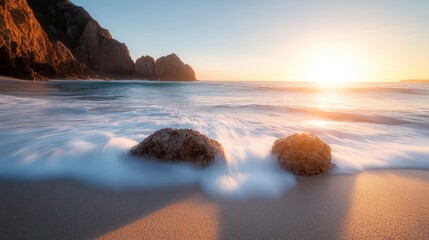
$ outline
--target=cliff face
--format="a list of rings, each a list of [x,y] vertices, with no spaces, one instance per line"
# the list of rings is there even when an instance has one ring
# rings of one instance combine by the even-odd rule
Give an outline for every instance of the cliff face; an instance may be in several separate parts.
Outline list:
[[[134,64],[126,45],[113,39],[109,31],[103,28],[81,7],[76,6],[68,0],[0,0],[0,75],[6,75],[25,79],[42,80],[50,78],[65,79],[85,79],[89,77],[100,78],[127,79],[195,80],[195,73],[189,65],[185,64],[174,54],[159,58],[155,61],[152,57],[146,56],[139,59]]]
[[[48,35],[51,41],[60,41],[67,46],[78,60],[89,68],[94,76],[100,75],[115,78],[132,78],[134,73],[134,63],[125,44],[119,42],[112,37],[108,30],[104,29],[81,7],[76,6],[68,0],[27,0],[34,12],[36,17],[45,31]]]
[[[26,79],[42,80],[48,78],[65,78],[69,79],[78,78],[87,78],[87,70],[84,65],[80,64],[64,44],[58,41],[50,41],[37,20],[35,18],[31,9],[25,0],[0,0],[0,74]]]

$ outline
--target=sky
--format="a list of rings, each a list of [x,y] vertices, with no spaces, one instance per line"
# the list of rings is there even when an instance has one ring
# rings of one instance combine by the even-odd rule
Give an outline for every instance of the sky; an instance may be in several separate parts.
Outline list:
[[[302,0],[298,1],[286,0],[219,0],[215,1],[193,0],[159,0],[155,1],[139,0],[105,0],[101,1],[71,0],[75,4],[84,7],[101,26],[108,29],[116,40],[126,43],[134,60],[143,55],[150,55],[156,58],[175,52],[185,63],[190,64],[194,69],[198,79],[203,80],[315,81],[384,81],[395,81],[405,79],[429,79],[429,0],[362,0],[358,1],[336,0]]]

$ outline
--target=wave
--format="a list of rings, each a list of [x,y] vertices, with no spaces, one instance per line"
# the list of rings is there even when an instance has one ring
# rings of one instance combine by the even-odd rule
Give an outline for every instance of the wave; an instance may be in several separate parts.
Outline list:
[[[204,170],[196,169],[186,164],[165,164],[156,162],[152,160],[136,159],[129,156],[128,150],[138,142],[128,138],[114,136],[110,133],[88,133],[85,137],[44,140],[34,142],[31,146],[13,148],[12,141],[8,148],[13,150],[9,152],[2,148],[3,159],[0,163],[0,176],[4,178],[33,180],[55,178],[71,178],[104,188],[116,189],[172,187],[190,185],[200,185],[207,194],[216,198],[242,199],[255,198],[269,198],[278,197],[296,184],[296,177],[280,169],[277,165],[274,157],[269,154],[271,145],[275,138],[264,135],[255,136],[250,130],[241,130],[231,131],[230,127],[218,127],[216,137],[225,147],[227,162],[219,160],[212,166]],[[398,168],[429,169],[429,150],[425,146],[404,144],[396,142],[379,145],[377,140],[369,140],[355,139],[348,137],[340,138],[328,131],[319,135],[330,144],[333,150],[333,160],[336,165],[331,174],[349,174],[372,169],[389,169]]]
[[[37,179],[64,178],[71,178],[104,188],[117,189],[142,188],[170,187],[199,184],[210,196],[237,199],[243,199],[251,197],[273,197],[281,195],[283,191],[294,185],[295,181],[293,176],[279,169],[272,158],[260,159],[261,155],[250,149],[245,159],[238,159],[234,157],[237,153],[227,151],[228,161],[218,160],[213,166],[203,170],[194,168],[187,164],[170,164],[160,163],[150,160],[132,158],[128,153],[129,149],[138,142],[122,137],[117,137],[109,133],[95,133],[90,137],[67,140],[63,143],[57,143],[58,139],[49,141],[22,148],[16,148],[10,152],[3,152],[5,157],[0,163],[0,176],[4,178],[33,180]]]
[[[425,127],[429,127],[429,115],[416,113],[416,114],[404,115],[400,117],[387,116],[382,114],[368,113],[369,114],[358,113],[327,111],[315,108],[300,108],[296,107],[282,106],[258,104],[248,104],[242,105],[228,104],[223,105],[217,105],[213,106],[214,108],[237,109],[243,110],[268,112],[270,111],[280,113],[298,113],[307,115],[312,118],[315,117],[322,119],[330,120],[335,121],[346,121],[355,122],[370,123],[388,125],[405,125],[407,124],[415,126]]]
[[[272,92],[280,92],[303,93],[322,93],[331,92],[354,93],[383,93],[404,94],[417,95],[422,94],[426,94],[429,92],[423,88],[417,88],[414,86],[405,86],[399,87],[397,83],[395,86],[385,87],[376,86],[372,87],[339,87],[327,88],[321,87],[299,86],[294,87],[288,86],[282,86],[279,84],[275,84],[278,86],[260,86],[257,84],[247,86],[247,87],[257,91]],[[303,85],[300,82],[299,85]]]
[[[135,82],[113,84],[109,82],[84,84],[55,82],[40,84],[38,95],[24,94],[25,87],[17,92],[11,91],[0,95],[0,178],[36,180],[50,178],[71,178],[101,187],[112,189],[172,187],[186,185],[198,185],[209,195],[216,198],[244,199],[253,198],[273,198],[283,194],[296,185],[296,177],[278,167],[275,158],[269,153],[275,139],[300,131],[314,132],[332,147],[334,163],[338,166],[330,174],[349,174],[367,170],[399,168],[429,169],[429,120],[427,108],[416,108],[422,100],[419,96],[409,101],[408,112],[400,112],[395,105],[389,110],[380,108],[376,111],[359,111],[355,109],[331,111],[315,108],[311,104],[303,106],[270,104],[271,96],[259,95],[252,91],[237,94],[237,88],[248,89],[248,85],[237,84],[233,89],[225,88],[230,83],[200,83],[196,85],[176,83],[172,84],[150,83],[140,88],[134,86]],[[131,158],[128,153],[128,149],[155,131],[164,127],[193,128],[220,142],[226,151],[226,161],[217,160],[215,164],[204,170],[195,169],[187,164],[163,164],[148,160]],[[397,99],[382,99],[371,103],[376,104]],[[226,97],[227,101],[218,102]],[[43,91],[48,88],[48,95]]]

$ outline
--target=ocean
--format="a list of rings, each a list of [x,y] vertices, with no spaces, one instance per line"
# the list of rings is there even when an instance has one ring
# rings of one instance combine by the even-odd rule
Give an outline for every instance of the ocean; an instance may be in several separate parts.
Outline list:
[[[191,185],[200,186],[207,194],[214,197],[238,199],[276,197],[283,194],[296,185],[297,177],[280,169],[270,151],[275,140],[302,131],[314,133],[331,146],[335,167],[329,174],[354,174],[364,171],[380,169],[429,169],[429,84],[399,83],[350,83],[332,87],[325,87],[312,83],[270,82],[220,82],[210,81],[188,82],[126,81],[60,81],[42,82],[0,81],[0,179],[32,181],[51,179],[70,179],[117,191],[133,188],[166,188]],[[208,169],[197,169],[185,164],[166,164],[129,157],[128,150],[156,130],[166,127],[195,129],[221,143],[226,151],[226,161],[218,161]]]

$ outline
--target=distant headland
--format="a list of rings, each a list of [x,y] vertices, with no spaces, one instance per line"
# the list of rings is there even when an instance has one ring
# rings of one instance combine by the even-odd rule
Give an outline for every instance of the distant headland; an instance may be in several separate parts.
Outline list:
[[[429,83],[429,79],[409,79],[405,80],[401,80],[400,82],[405,83]]]
[[[0,1],[0,30],[0,75],[31,80],[64,79],[135,79],[196,81],[195,73],[191,66],[186,64],[174,53],[167,56],[161,57],[156,60],[150,56],[143,56],[134,63],[126,45],[114,39],[108,30],[101,27],[97,21],[93,19],[87,11],[81,7],[75,5],[67,0],[17,0],[13,1]]]

